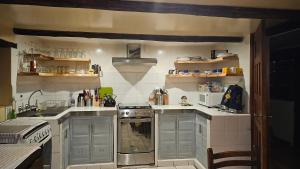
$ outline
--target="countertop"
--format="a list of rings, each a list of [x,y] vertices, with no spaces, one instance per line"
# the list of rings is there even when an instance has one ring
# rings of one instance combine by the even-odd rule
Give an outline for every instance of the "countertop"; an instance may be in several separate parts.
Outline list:
[[[196,112],[201,114],[205,116],[206,118],[211,119],[212,117],[219,116],[250,116],[250,114],[246,113],[239,113],[239,114],[224,112],[225,111],[220,111],[216,108],[210,108],[200,105],[187,106],[175,105],[163,105],[157,106],[159,105],[154,105],[151,107],[155,110],[162,110],[160,111],[167,110],[196,110]]]
[[[23,162],[33,154],[37,152],[40,148],[38,145],[26,144],[0,144],[0,168],[3,169],[13,169],[19,166],[20,164],[21,166]]]
[[[196,110],[196,112],[201,114],[205,117],[209,119],[212,119],[212,117],[217,116],[248,116],[251,114],[236,114],[217,110],[219,109],[213,108],[209,108],[204,106],[198,105],[191,106],[171,105],[163,105],[159,106],[157,105],[153,105],[152,108],[158,112],[162,112],[165,110]],[[47,120],[59,120],[68,117],[71,113],[72,112],[77,112],[77,114],[81,112],[85,112],[85,115],[89,115],[89,112],[99,112],[99,113],[103,112],[116,113],[117,111],[117,107],[72,107],[55,116],[47,117],[21,117],[24,118],[33,118]]]

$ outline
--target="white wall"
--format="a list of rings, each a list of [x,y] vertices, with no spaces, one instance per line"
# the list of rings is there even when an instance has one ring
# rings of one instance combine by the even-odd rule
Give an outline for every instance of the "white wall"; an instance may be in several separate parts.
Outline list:
[[[243,42],[241,43],[220,43],[215,46],[216,49],[228,49],[230,53],[234,53],[238,54],[239,58],[240,66],[243,70],[243,74],[244,74],[242,81],[238,81],[236,82],[244,88],[244,94],[243,101],[245,106],[244,110],[245,112],[249,112],[249,106],[250,98],[249,100],[250,94],[250,34],[249,36],[245,36]],[[236,80],[232,80],[233,83]]]
[[[93,64],[97,64],[101,65],[104,74],[101,80],[101,86],[112,86],[119,102],[126,103],[147,102],[150,92],[157,87],[165,87],[169,92],[170,104],[178,104],[182,95],[186,95],[192,103],[196,104],[197,100],[197,91],[199,79],[165,79],[169,69],[174,69],[174,62],[177,57],[188,56],[197,56],[210,57],[210,50],[216,48],[215,44],[190,45],[184,44],[160,43],[143,43],[142,48],[142,57],[157,58],[158,64],[150,68],[138,69],[134,67],[122,69],[114,67],[112,64],[112,57],[126,57],[126,43],[121,41],[119,42],[110,42],[104,41],[104,42],[92,40],[89,43],[87,39],[83,42],[75,42],[71,40],[66,41],[41,41],[42,46],[46,48],[66,48],[85,49],[90,57]],[[240,62],[244,70],[245,75],[248,76],[248,70],[247,70],[249,63],[247,63],[249,54],[248,55],[249,48],[245,47],[250,44],[244,41],[243,43],[233,44],[217,44],[220,46],[228,47],[230,52],[238,53],[241,58]],[[44,98],[51,99],[58,99],[62,98],[67,99],[69,93],[68,89],[57,91],[55,89],[50,92],[44,92]],[[16,39],[23,44],[27,37],[20,37]],[[17,99],[24,92],[19,92],[16,95]],[[13,73],[13,78],[16,79],[16,73]],[[79,91],[76,91],[75,96],[76,98]],[[27,100],[26,96],[21,102]],[[97,52],[97,49],[101,49],[101,52]],[[247,79],[246,84],[250,80],[245,77]],[[249,87],[248,83],[245,87]],[[82,90],[86,87],[82,86]],[[162,53],[157,52],[162,50]]]

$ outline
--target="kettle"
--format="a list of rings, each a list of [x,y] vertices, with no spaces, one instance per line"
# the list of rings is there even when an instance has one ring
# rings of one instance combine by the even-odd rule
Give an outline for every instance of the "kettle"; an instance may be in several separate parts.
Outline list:
[[[115,107],[116,103],[116,96],[110,95],[105,94],[104,97],[103,101],[104,99],[104,107]]]

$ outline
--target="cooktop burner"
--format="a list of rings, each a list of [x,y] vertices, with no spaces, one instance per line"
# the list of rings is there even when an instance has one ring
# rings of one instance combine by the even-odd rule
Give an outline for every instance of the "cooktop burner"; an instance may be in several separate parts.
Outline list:
[[[135,104],[124,104],[120,103],[118,106],[119,109],[151,109],[151,105],[149,104],[145,104],[147,103],[143,104],[139,103]]]

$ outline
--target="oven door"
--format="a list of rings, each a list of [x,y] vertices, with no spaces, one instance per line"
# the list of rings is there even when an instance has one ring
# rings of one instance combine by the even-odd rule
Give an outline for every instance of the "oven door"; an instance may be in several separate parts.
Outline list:
[[[126,118],[118,119],[118,153],[125,154],[145,153],[149,153],[154,151],[154,118]]]
[[[43,169],[51,169],[52,155],[52,142],[51,135],[49,135],[49,136],[40,142],[42,151],[42,157],[43,165]]]

